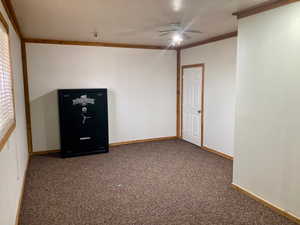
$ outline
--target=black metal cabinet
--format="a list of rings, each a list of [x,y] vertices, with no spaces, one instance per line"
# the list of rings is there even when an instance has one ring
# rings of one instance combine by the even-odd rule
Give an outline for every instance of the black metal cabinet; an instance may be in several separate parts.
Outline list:
[[[107,89],[62,89],[58,90],[59,104],[60,128],[61,152],[63,157],[72,156],[95,153],[107,152],[109,151],[108,142],[108,120],[107,97]]]

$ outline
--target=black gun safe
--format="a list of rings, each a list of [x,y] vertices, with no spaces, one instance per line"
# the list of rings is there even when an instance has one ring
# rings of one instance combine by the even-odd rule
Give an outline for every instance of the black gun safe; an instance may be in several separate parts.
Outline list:
[[[76,156],[80,155],[96,153],[104,153],[109,151],[108,138],[108,119],[107,96],[107,89],[62,89],[58,90],[59,106],[60,128],[61,152],[62,157]]]

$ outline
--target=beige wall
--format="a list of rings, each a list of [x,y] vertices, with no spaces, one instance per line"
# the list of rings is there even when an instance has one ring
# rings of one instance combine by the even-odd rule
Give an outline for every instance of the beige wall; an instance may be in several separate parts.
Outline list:
[[[25,108],[24,103],[24,96],[23,85],[22,70],[21,47],[20,40],[9,21],[1,2],[0,5],[0,10],[9,24],[10,30],[10,41],[12,64],[13,69],[16,113],[16,128],[9,140],[0,153],[0,225],[15,225],[15,222],[19,200],[21,196],[21,191],[24,178],[24,173],[27,166],[28,156],[26,130]]]
[[[288,212],[300,217],[300,140],[299,136],[300,124],[300,47],[300,2],[298,2],[239,20],[237,95],[235,143],[234,174],[233,183],[253,193]]]
[[[111,143],[142,139],[172,136],[176,136],[176,51],[171,51],[104,47],[38,44],[26,44],[27,54],[30,100],[33,141],[33,151],[40,151],[60,149],[57,96],[57,89],[64,88],[108,88],[109,114],[109,138]]]
[[[204,83],[205,87],[204,92],[205,99],[204,100],[204,145],[209,148],[211,148],[226,154],[233,156],[234,142],[234,126],[235,104],[235,93],[236,71],[236,59],[237,37],[228,39],[199,46],[183,50],[182,53],[182,65],[205,63],[205,79]]]

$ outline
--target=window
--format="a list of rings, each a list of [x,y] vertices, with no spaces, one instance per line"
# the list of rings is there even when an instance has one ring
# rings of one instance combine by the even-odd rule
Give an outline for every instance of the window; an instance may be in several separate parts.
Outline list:
[[[13,94],[13,84],[11,67],[10,58],[9,44],[8,25],[0,13],[0,151],[4,146],[15,127],[14,101]]]

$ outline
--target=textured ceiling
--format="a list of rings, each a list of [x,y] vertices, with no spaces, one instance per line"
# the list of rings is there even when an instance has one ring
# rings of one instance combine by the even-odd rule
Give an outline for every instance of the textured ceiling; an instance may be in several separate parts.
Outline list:
[[[23,35],[27,38],[34,38],[85,41],[94,41],[157,45],[166,45],[169,41],[169,37],[159,37],[158,31],[164,24],[180,22],[186,27],[202,30],[203,34],[193,34],[191,39],[185,40],[184,44],[200,41],[214,36],[226,33],[231,32],[237,29],[237,20],[232,14],[233,12],[260,4],[268,0],[25,0],[12,0]],[[92,36],[95,31],[100,32],[100,38],[96,39]]]

